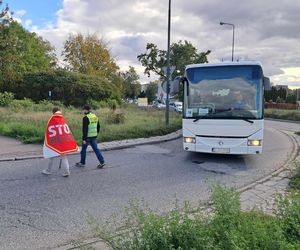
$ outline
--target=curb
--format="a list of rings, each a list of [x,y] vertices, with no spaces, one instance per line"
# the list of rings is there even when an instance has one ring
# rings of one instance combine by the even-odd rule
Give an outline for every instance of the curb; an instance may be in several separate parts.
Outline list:
[[[261,184],[269,180],[273,177],[277,176],[282,172],[290,169],[289,167],[297,157],[299,154],[299,145],[293,133],[286,131],[280,130],[276,130],[278,131],[285,134],[286,135],[291,139],[293,146],[292,152],[289,158],[285,164],[270,174],[249,184],[243,187],[236,189],[237,192],[242,193],[254,187],[258,184]]]
[[[98,143],[99,148],[100,146],[101,151],[109,151],[122,149],[143,145],[156,144],[158,143],[170,141],[175,140],[182,137],[182,131],[181,129],[179,130],[166,135],[159,136],[155,136],[147,138],[128,139],[119,141],[115,141],[100,143]],[[20,156],[14,157],[0,158],[0,162],[25,160],[36,159],[44,158],[42,154],[36,154],[38,155]],[[71,155],[76,155],[80,154],[80,150],[78,152],[70,154]],[[88,148],[87,151],[88,153],[94,151],[90,148]]]

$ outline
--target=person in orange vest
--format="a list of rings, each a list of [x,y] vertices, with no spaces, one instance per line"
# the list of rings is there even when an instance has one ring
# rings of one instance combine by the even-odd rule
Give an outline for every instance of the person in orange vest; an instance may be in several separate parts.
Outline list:
[[[82,139],[81,160],[74,166],[81,167],[85,167],[86,159],[86,152],[88,145],[92,145],[91,146],[97,157],[99,161],[97,168],[102,168],[106,165],[105,164],[104,158],[97,144],[97,137],[100,130],[100,125],[99,120],[97,116],[91,112],[91,106],[87,105],[83,107],[83,111],[85,115],[83,118],[82,123],[82,129],[83,135]]]
[[[58,107],[54,107],[52,111],[52,115],[48,122],[46,132],[43,150],[44,158],[50,158],[50,160],[47,168],[41,172],[46,175],[52,174],[52,170],[55,158],[60,157],[60,167],[62,167],[64,171],[62,175],[67,178],[70,174],[69,165],[67,154],[79,151],[78,150],[78,146],[68,126],[65,121],[61,111]]]

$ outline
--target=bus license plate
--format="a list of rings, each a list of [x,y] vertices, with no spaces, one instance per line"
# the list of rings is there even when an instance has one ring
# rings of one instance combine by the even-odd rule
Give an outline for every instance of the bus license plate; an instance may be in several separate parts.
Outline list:
[[[230,153],[230,149],[228,148],[214,148],[213,147],[212,152],[216,153],[229,154]]]

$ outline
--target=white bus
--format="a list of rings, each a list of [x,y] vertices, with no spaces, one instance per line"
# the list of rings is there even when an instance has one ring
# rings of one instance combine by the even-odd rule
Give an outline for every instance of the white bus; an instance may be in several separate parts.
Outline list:
[[[264,87],[268,89],[270,83],[268,78],[264,77],[260,62],[223,62],[215,64],[198,64],[186,66],[185,77],[181,78],[184,85],[183,135],[183,146],[185,151],[224,154],[262,154],[264,122]]]

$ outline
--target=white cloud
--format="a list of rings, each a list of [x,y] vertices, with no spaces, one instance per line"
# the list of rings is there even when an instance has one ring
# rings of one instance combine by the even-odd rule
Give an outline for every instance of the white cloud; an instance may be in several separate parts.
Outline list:
[[[24,22],[26,28],[29,28],[32,24],[32,20],[30,19],[25,20],[25,24]]]
[[[300,57],[296,54],[300,49],[300,25],[300,1],[291,0],[279,1],[267,0],[263,1],[259,0],[244,1],[236,0],[191,0],[187,1],[173,0],[172,5],[172,26],[171,41],[176,42],[180,40],[189,40],[201,51],[212,50],[209,60],[213,62],[223,59],[231,59],[231,52],[232,30],[230,26],[219,26],[220,21],[235,23],[235,58],[257,60],[262,62],[265,74],[273,77],[274,82],[279,84],[283,83],[298,84],[300,80],[291,77],[285,69],[300,67]],[[58,50],[58,56],[69,33],[96,33],[107,41],[112,52],[122,69],[131,65],[137,68],[141,74],[143,70],[136,58],[137,54],[144,53],[147,42],[153,42],[163,49],[167,48],[167,21],[168,5],[167,1],[153,0],[112,0],[108,1],[88,0],[64,0],[62,9],[57,12],[57,22],[42,28],[32,27],[32,29],[51,42]],[[143,76],[143,82],[148,79]]]
[[[284,68],[282,69],[283,73],[282,74],[274,75],[271,79],[272,81],[281,83],[282,84],[287,84],[293,88],[300,88],[300,67],[292,67],[288,68]]]
[[[19,18],[23,17],[26,13],[26,10],[18,10],[14,12],[14,17]]]

